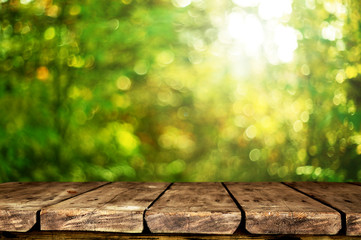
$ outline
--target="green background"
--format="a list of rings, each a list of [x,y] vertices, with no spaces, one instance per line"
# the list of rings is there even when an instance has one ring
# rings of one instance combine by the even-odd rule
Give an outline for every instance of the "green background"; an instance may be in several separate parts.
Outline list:
[[[0,182],[15,181],[299,181],[313,180],[324,181],[361,181],[361,34],[360,1],[312,0],[276,1],[273,5],[284,4],[284,12],[267,10],[266,1],[250,1],[162,0],[125,0],[121,1],[89,0],[82,1],[62,0],[0,0]]]

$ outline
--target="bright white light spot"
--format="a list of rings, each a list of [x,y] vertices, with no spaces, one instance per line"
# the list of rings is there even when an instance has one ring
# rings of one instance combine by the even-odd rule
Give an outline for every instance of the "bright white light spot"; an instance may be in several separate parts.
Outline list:
[[[325,1],[324,4],[324,9],[330,13],[335,13],[337,8],[337,4],[333,2]]]
[[[242,32],[243,30],[242,28],[244,24],[244,19],[242,14],[236,12],[232,12],[232,13],[228,15],[228,32],[232,37],[237,39],[241,39],[244,33]]]
[[[274,1],[266,0],[262,0],[258,8],[258,13],[261,18],[267,20],[274,18],[282,18],[283,16],[288,15],[292,13],[292,0],[272,0]]]
[[[244,7],[254,7],[258,5],[260,0],[233,0],[234,3],[239,6]]]
[[[244,49],[248,55],[252,56],[256,56],[258,54],[260,46],[261,46],[264,40],[264,33],[262,25],[259,19],[255,15],[251,14],[242,14],[238,12],[232,12],[228,17],[228,24],[227,29],[230,36],[238,42],[236,43],[243,45]]]
[[[20,0],[20,3],[25,5],[28,4],[34,0]],[[6,2],[6,1],[5,0],[5,2]]]
[[[280,25],[275,29],[274,38],[274,40],[278,48],[277,54],[280,61],[284,62],[288,62],[292,61],[293,57],[293,51],[297,49],[298,45],[297,40],[297,32],[291,27]]]
[[[277,47],[276,47],[274,42],[267,39],[267,41],[264,45],[264,48],[265,52],[268,62],[274,65],[278,64],[279,62],[279,60],[277,54]]]
[[[218,56],[223,54],[227,54],[232,65],[234,63],[234,69],[243,75],[253,70],[248,67],[257,62],[262,62],[262,55],[267,58],[268,62],[275,65],[277,64],[291,62],[294,56],[294,52],[298,46],[298,40],[303,39],[303,35],[291,27],[285,26],[292,12],[292,6],[293,0],[231,0],[240,8],[235,8],[231,13],[226,16],[225,22],[221,23],[217,22],[217,26],[219,26],[218,39],[219,45],[226,47],[224,48],[212,46],[211,50],[213,54]],[[310,74],[305,67],[303,73]],[[313,0],[306,0],[311,6]],[[247,8],[252,8],[252,11],[247,11]],[[258,9],[258,14],[253,12]],[[335,39],[340,39],[337,34]],[[248,64],[239,64],[243,62]],[[252,58],[252,63],[249,62]],[[339,27],[333,24],[337,28]]]
[[[174,6],[182,8],[188,6],[190,4],[191,4],[192,1],[190,0],[172,0],[172,2]]]
[[[322,36],[323,38],[328,40],[333,41],[336,39],[336,29],[335,27],[331,25],[327,25],[327,26],[322,28]]]

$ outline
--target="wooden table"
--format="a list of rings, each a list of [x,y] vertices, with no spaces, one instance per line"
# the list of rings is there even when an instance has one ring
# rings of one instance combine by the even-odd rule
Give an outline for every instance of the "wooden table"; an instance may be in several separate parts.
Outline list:
[[[272,182],[256,183],[177,183],[105,182],[70,183],[55,182],[41,183],[37,182],[31,183],[12,182],[0,184],[0,239],[200,239],[361,239],[361,183],[327,183],[305,182],[281,183]]]

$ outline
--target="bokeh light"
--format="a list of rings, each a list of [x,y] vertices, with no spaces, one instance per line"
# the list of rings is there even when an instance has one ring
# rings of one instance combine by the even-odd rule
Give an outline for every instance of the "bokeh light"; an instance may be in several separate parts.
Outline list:
[[[288,181],[292,180],[345,181],[361,181],[361,66],[360,3],[356,1],[330,0],[241,0],[215,1],[195,0],[149,1],[128,0],[104,2],[100,1],[20,0],[1,0],[0,8],[0,181],[154,181]]]

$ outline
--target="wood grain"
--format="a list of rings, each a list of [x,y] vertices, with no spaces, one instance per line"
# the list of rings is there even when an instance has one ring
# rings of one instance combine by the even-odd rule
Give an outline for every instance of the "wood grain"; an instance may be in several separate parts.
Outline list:
[[[338,212],[288,187],[280,183],[272,182],[263,183],[225,183],[225,184],[234,197],[242,207],[245,212],[245,226],[247,231],[254,234],[337,234],[341,228],[341,217]]]
[[[94,232],[54,231],[31,231],[33,232],[21,233],[0,233],[0,240],[14,240],[18,239],[25,240],[97,240],[144,240],[215,240],[360,240],[361,237],[332,236],[318,235],[252,235],[248,234],[236,235],[218,235],[180,234],[132,234],[116,233]]]
[[[231,198],[221,183],[175,183],[165,193],[150,209],[146,211],[145,219],[149,228],[152,233],[187,233],[210,234],[230,234],[234,232],[240,224],[241,220],[241,212]]]
[[[41,226],[41,230],[65,230],[88,231],[122,232],[133,233],[139,233],[143,231],[143,214],[145,210],[166,188],[170,184],[166,183],[154,183],[116,182],[98,189],[49,207],[42,209],[40,214]]]
[[[350,182],[350,184],[353,184],[361,186],[361,182]]]
[[[36,224],[36,214],[43,207],[51,205],[80,194],[105,184],[104,182],[75,183],[55,182],[10,182],[6,183],[0,184],[0,231],[18,231],[22,232],[30,230]]]
[[[361,236],[361,187],[353,184],[345,183],[306,182],[297,182],[293,183],[286,183],[291,186],[321,201],[326,203],[342,212],[346,215],[346,235],[355,236]]]

